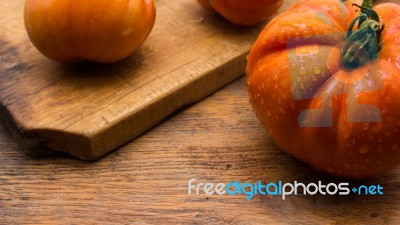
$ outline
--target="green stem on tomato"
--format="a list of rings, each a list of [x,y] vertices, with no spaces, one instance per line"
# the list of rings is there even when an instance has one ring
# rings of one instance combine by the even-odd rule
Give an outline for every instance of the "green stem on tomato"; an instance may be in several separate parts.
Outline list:
[[[372,8],[372,0],[364,0],[362,5],[352,4],[359,8],[361,12],[351,23],[348,29],[346,40],[344,46],[342,50],[342,55],[341,60],[343,65],[350,68],[354,68],[363,65],[369,61],[376,58],[378,54],[379,50],[381,46],[381,34],[384,28],[384,26],[380,24],[379,16]],[[357,30],[353,31],[353,29],[356,24],[358,24]]]
[[[373,1],[374,0],[364,0],[362,4],[362,6],[368,8],[372,8],[373,4],[372,5]]]

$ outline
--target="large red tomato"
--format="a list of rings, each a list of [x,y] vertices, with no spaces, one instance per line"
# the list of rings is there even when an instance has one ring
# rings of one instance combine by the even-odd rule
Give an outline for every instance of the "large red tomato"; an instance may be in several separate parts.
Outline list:
[[[46,56],[54,60],[68,62],[82,60],[88,60],[108,63],[118,61],[132,54],[145,40],[152,29],[155,19],[155,9],[153,0],[45,0],[26,0],[24,16],[26,30],[32,42],[39,51]]]
[[[253,25],[258,23],[272,15],[276,13],[283,2],[283,0],[250,0],[246,1],[240,0],[197,0],[203,7],[210,10],[214,10],[233,23],[241,25]]]
[[[371,9],[367,1],[360,7],[361,1],[354,0],[343,3],[338,0],[304,0],[278,16],[267,25],[254,45],[248,58],[247,79],[250,101],[258,117],[270,135],[283,150],[306,162],[316,169],[339,176],[353,178],[361,178],[373,176],[397,166],[400,162],[400,5],[390,3],[381,4]]]

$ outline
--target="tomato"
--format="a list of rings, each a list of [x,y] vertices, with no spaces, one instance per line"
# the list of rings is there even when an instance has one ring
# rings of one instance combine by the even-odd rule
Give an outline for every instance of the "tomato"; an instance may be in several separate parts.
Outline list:
[[[197,0],[203,7],[210,10],[214,10],[233,23],[240,25],[254,25],[263,20],[276,13],[283,2],[283,0],[252,0],[248,1],[238,0]]]
[[[362,178],[374,176],[397,166],[400,162],[400,38],[400,6],[392,3],[379,4],[371,10],[372,2],[365,1],[361,7],[361,1],[354,0],[343,3],[338,0],[305,0],[273,19],[264,29],[253,46],[248,57],[247,80],[250,101],[256,114],[269,134],[281,149],[300,159],[320,171],[347,178]]]
[[[96,61],[106,63],[116,62],[132,54],[145,40],[151,31],[155,21],[155,9],[153,0],[86,0],[82,1],[70,0],[26,0],[25,6],[24,17],[26,30],[34,46],[44,55],[54,60],[65,62],[70,62],[82,60]]]

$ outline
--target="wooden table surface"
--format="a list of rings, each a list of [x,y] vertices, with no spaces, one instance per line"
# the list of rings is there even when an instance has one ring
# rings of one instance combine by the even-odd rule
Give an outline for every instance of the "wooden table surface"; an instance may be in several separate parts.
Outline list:
[[[400,222],[400,187],[399,178],[400,170],[396,169],[376,178],[358,181],[346,181],[352,184],[381,184],[384,188],[384,196],[359,196],[355,195],[343,196],[290,196],[284,200],[277,196],[257,196],[248,201],[242,196],[223,196],[188,195],[187,185],[190,178],[215,183],[222,182],[226,183],[236,180],[242,182],[262,180],[266,183],[281,180],[285,182],[301,181],[307,183],[321,181],[325,183],[345,181],[315,172],[306,165],[279,150],[265,133],[255,116],[248,102],[245,80],[242,78],[197,104],[182,110],[139,138],[118,150],[95,162],[90,163],[67,159],[35,159],[25,155],[5,131],[4,127],[0,127],[0,223],[9,224],[74,224],[89,223],[112,224],[179,224],[288,224],[395,224]]]

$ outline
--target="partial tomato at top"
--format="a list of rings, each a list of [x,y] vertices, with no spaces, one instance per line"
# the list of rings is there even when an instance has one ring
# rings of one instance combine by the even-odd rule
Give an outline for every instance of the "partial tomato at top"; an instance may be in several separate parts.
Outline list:
[[[283,2],[283,0],[249,0],[245,1],[241,0],[197,0],[203,7],[210,10],[214,10],[233,23],[240,25],[254,25],[258,23],[272,15],[276,13]]]
[[[44,55],[54,60],[65,62],[71,62],[85,60],[109,63],[118,61],[130,55],[145,41],[152,29],[155,21],[156,12],[153,0],[84,0],[80,1],[72,0],[26,0],[24,13],[25,27],[30,38],[35,47]]]
[[[270,135],[283,150],[306,162],[318,170],[338,176],[352,178],[360,178],[371,177],[400,165],[400,5],[391,3],[383,3],[372,8],[372,0],[350,0],[344,3],[338,0],[304,0],[278,16],[267,25],[254,44],[248,57],[247,78],[250,101],[258,117]]]

